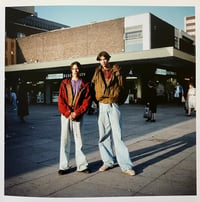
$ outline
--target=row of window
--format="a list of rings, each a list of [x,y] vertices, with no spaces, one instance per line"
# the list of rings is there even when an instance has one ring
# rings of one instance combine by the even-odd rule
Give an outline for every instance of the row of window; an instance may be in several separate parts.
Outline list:
[[[144,50],[143,49],[143,33],[142,26],[140,25],[136,26],[130,27],[126,27],[124,36],[125,44],[125,52],[140,51]]]
[[[69,26],[58,24],[60,23],[53,22],[39,18],[35,16],[27,16],[27,17],[17,20],[17,23],[24,24],[22,25],[27,25],[40,28],[42,29],[51,30],[58,29],[63,27],[67,27]]]
[[[186,30],[193,29],[195,29],[195,25],[186,25]]]
[[[125,40],[129,40],[141,38],[143,37],[142,32],[142,30],[137,30],[139,31],[134,31],[125,33],[125,38],[124,36]]]
[[[190,20],[186,20],[187,25],[189,23],[195,23],[195,19],[188,19]]]

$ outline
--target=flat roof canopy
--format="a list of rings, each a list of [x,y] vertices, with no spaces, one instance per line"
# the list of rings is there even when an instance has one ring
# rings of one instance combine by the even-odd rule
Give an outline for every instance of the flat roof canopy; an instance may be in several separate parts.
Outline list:
[[[165,67],[183,67],[181,66],[195,67],[195,56],[186,53],[176,49],[173,47],[164,47],[166,48],[161,48],[142,51],[136,52],[131,52],[125,53],[111,54],[111,58],[110,62],[117,62],[121,64],[132,63],[140,64],[143,63],[151,63],[159,65]],[[6,66],[5,68],[5,72],[27,71],[34,70],[55,70],[64,67],[69,67],[71,63],[75,61],[79,61],[83,66],[89,65],[93,65],[98,63],[96,60],[96,56],[90,56],[92,57],[72,58],[64,60],[52,61],[47,62],[27,63],[19,64]]]

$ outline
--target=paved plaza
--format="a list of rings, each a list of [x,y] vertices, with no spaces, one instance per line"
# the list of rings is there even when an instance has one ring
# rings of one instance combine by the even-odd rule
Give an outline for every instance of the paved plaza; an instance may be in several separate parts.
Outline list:
[[[5,197],[19,196],[34,197],[71,198],[82,197],[86,198],[95,197],[128,197],[155,196],[185,196],[189,197],[189,201],[195,200],[197,192],[196,159],[196,118],[194,113],[192,117],[187,117],[182,106],[177,106],[173,104],[164,104],[158,106],[157,119],[155,123],[145,121],[143,117],[144,106],[139,104],[129,105],[121,105],[122,119],[123,139],[128,147],[136,175],[132,177],[121,173],[121,171],[117,163],[114,168],[104,172],[98,172],[98,169],[102,164],[98,148],[98,137],[97,114],[87,115],[86,113],[84,121],[84,148],[92,173],[88,174],[80,173],[76,172],[74,157],[74,143],[72,140],[71,157],[71,173],[62,176],[58,175],[59,148],[60,140],[60,115],[56,105],[33,105],[29,106],[30,115],[25,117],[26,123],[20,123],[15,111],[8,106],[6,110],[5,166],[5,172],[4,193]]]

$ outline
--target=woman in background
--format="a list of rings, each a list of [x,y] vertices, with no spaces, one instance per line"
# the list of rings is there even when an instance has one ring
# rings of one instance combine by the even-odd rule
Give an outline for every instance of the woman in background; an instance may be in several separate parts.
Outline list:
[[[188,108],[188,112],[187,116],[191,116],[191,112],[193,108],[195,112],[196,110],[196,87],[195,89],[193,83],[191,83],[190,82],[189,87],[187,94],[187,100]]]
[[[156,92],[155,83],[153,81],[149,81],[148,84],[148,91],[147,91],[148,93],[146,97],[146,105],[148,106],[152,113],[152,117],[147,119],[146,121],[148,121],[155,122],[156,120],[157,104],[157,96]]]

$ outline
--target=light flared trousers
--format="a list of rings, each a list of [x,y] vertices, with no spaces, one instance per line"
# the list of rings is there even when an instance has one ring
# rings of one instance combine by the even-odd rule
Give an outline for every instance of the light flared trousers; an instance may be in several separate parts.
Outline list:
[[[88,165],[87,159],[82,150],[83,146],[82,138],[83,126],[83,116],[80,121],[72,121],[64,116],[65,115],[61,115],[61,131],[60,150],[60,155],[59,168],[60,170],[64,170],[69,169],[70,148],[71,146],[71,136],[74,135],[75,147],[75,157],[77,169],[77,171],[81,171],[86,169]]]
[[[116,156],[117,161],[122,171],[129,169],[132,169],[133,165],[130,159],[128,149],[124,143],[122,139],[121,128],[121,114],[118,105],[114,103],[112,104],[107,104],[99,103],[99,115],[98,119],[99,133],[99,147],[101,158],[105,165],[112,166],[114,163],[114,157],[112,145],[111,136],[112,134],[112,139],[113,139]]]

